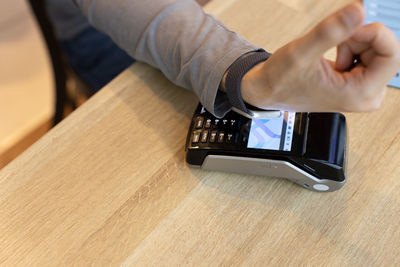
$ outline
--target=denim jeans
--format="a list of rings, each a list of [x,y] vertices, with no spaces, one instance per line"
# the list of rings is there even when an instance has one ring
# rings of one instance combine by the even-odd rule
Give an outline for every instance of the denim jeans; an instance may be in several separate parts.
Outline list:
[[[72,39],[62,41],[62,47],[66,54],[70,65],[80,78],[89,86],[93,93],[95,93],[120,73],[132,64],[135,60],[113,42],[111,38],[91,27],[90,27]]]

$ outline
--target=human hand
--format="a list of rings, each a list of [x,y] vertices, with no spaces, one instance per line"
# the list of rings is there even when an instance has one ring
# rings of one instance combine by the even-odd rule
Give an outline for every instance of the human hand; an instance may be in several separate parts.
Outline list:
[[[365,14],[363,6],[357,3],[352,3],[326,18],[307,34],[291,42],[277,50],[268,60],[257,65],[253,68],[243,77],[241,90],[243,99],[247,102],[260,108],[315,112],[320,111],[370,111],[379,108],[384,98],[386,85],[400,68],[400,43],[392,32],[381,23],[363,25]],[[323,54],[329,49],[337,46],[337,57],[335,62],[323,58]],[[353,65],[355,55],[359,58],[358,63]]]

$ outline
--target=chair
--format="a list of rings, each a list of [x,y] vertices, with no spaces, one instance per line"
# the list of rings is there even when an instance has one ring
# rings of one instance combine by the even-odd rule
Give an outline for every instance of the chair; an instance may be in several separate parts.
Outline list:
[[[53,27],[49,19],[46,11],[45,0],[27,0],[36,18],[46,43],[51,61],[55,84],[55,112],[53,120],[53,126],[59,123],[63,118],[65,114],[65,108],[68,104],[73,109],[75,109],[77,105],[76,101],[69,96],[67,89],[67,74],[68,66],[65,61],[59,44],[54,32]]]

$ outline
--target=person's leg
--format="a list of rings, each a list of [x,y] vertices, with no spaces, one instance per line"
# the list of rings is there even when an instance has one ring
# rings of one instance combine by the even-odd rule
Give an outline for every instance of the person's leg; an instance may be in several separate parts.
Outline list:
[[[62,42],[62,46],[68,58],[70,65],[79,77],[89,86],[93,93],[99,90],[120,73],[136,61],[124,51],[117,46],[108,36],[92,28],[88,28],[73,39]]]

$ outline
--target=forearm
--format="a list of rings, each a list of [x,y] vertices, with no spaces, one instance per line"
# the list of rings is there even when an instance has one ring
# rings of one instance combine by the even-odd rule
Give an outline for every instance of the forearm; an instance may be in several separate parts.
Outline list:
[[[150,64],[158,68],[174,83],[185,88],[192,89],[210,112],[220,116],[229,109],[230,105],[225,95],[220,92],[217,97],[218,87],[225,72],[232,63],[243,54],[259,49],[230,30],[213,17],[204,13],[202,9],[196,2],[188,0],[166,0],[162,1],[122,0],[76,0],[76,2],[87,16],[91,24],[110,35],[114,41],[136,59]]]

